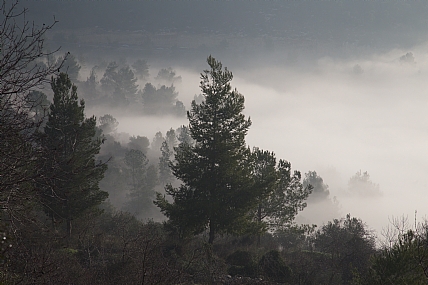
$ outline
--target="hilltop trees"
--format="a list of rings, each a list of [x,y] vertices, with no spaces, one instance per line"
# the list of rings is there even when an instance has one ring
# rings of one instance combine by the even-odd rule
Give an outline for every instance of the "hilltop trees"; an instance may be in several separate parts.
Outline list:
[[[99,204],[109,195],[99,189],[99,182],[102,178],[107,167],[106,165],[95,161],[95,156],[99,153],[102,140],[96,137],[96,117],[85,118],[84,111],[85,106],[83,99],[78,103],[77,89],[71,82],[66,73],[61,73],[58,78],[53,78],[51,84],[54,94],[53,102],[50,107],[50,111],[44,132],[41,136],[42,145],[45,151],[45,159],[41,163],[41,167],[44,171],[44,177],[48,179],[42,183],[43,192],[41,198],[46,212],[51,218],[53,222],[57,220],[65,220],[67,229],[67,235],[71,236],[71,224],[73,219],[81,215],[87,210]]]
[[[202,72],[200,86],[205,99],[201,104],[192,103],[192,107],[188,114],[190,133],[195,142],[194,147],[182,142],[176,150],[175,162],[172,166],[173,174],[183,182],[179,188],[173,188],[170,184],[166,188],[166,193],[173,198],[172,204],[158,192],[156,203],[174,226],[178,228],[181,234],[189,233],[198,234],[209,228],[209,243],[213,243],[216,234],[224,232],[231,232],[242,227],[243,219],[255,204],[257,200],[257,194],[251,186],[250,171],[247,165],[248,150],[245,144],[245,136],[251,123],[242,113],[244,106],[244,97],[231,87],[232,73],[227,68],[223,69],[222,64],[210,56],[207,61],[211,69]]]

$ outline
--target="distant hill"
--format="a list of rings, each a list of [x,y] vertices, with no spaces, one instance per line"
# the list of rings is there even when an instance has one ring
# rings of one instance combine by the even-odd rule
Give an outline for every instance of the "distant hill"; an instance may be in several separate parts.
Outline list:
[[[106,1],[59,1],[48,0],[44,1],[23,1],[19,4],[29,8],[30,19],[46,21],[55,17],[59,20],[58,29],[74,29],[96,27],[111,30],[141,30],[153,32],[166,31],[193,33],[213,33],[234,34],[244,36],[254,36],[265,35],[278,37],[297,36],[311,37],[315,40],[357,41],[363,44],[377,42],[388,44],[405,44],[425,36],[428,26],[428,2],[424,1],[280,1],[212,1],[208,0],[190,1]]]

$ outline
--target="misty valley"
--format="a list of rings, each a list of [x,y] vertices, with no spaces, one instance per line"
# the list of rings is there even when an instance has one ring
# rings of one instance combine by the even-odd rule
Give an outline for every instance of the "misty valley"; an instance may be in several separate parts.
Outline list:
[[[427,4],[398,1],[289,1],[277,2],[255,1],[12,1],[0,0],[0,268],[0,284],[415,284],[428,283],[428,231],[426,202],[428,159],[428,119],[426,115],[428,64]]]

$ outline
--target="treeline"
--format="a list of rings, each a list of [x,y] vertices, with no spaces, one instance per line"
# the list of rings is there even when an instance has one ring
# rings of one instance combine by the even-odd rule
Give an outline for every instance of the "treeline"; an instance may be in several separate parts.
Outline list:
[[[58,72],[67,73],[70,79],[79,89],[80,97],[84,98],[87,106],[90,108],[105,108],[121,110],[126,110],[135,115],[167,115],[181,117],[185,116],[186,111],[183,102],[177,99],[178,93],[173,85],[181,82],[181,76],[177,75],[175,70],[170,67],[160,69],[155,77],[151,78],[149,71],[150,67],[146,60],[138,59],[130,65],[125,62],[118,63],[115,61],[107,62],[103,61],[92,67],[86,80],[80,81],[82,67],[75,56],[69,53],[64,56],[57,57],[53,54],[49,53],[48,57],[35,59],[26,69],[30,70],[34,68],[47,68],[47,66],[58,66]],[[46,101],[47,95],[40,93],[35,94],[35,100]],[[139,86],[138,82],[145,86]]]
[[[113,116],[89,117],[85,116],[85,100],[79,100],[78,89],[67,73],[60,72],[66,61],[49,61],[50,54],[43,49],[43,34],[53,27],[48,25],[34,31],[28,21],[19,27],[14,24],[21,14],[12,6],[2,5],[5,20],[2,27],[0,69],[0,227],[2,237],[0,245],[0,283],[8,284],[427,284],[427,232],[425,224],[410,230],[405,224],[395,223],[386,244],[376,247],[374,236],[362,220],[350,216],[332,221],[318,228],[294,223],[296,215],[310,203],[328,198],[328,188],[316,172],[308,172],[303,179],[300,171],[293,171],[290,162],[277,158],[273,152],[246,146],[245,137],[252,122],[243,115],[245,97],[231,86],[232,74],[210,55],[207,60],[209,68],[201,74],[201,98],[194,100],[188,113],[189,125],[169,130],[164,138],[159,132],[151,142],[145,137],[130,137],[126,145],[115,140],[115,130],[118,123]],[[368,173],[359,171],[350,181],[350,189],[361,189],[360,183],[371,193],[379,193],[379,186],[370,181]],[[162,223],[139,219],[134,216],[155,206],[168,218]],[[127,193],[119,210],[108,202],[109,192],[112,202],[119,193]],[[48,82],[53,93],[53,99],[50,103],[40,90]]]

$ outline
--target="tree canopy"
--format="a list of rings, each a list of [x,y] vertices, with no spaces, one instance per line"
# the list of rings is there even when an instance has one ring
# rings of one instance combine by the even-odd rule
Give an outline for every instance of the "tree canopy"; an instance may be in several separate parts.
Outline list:
[[[102,178],[107,167],[104,163],[96,163],[96,156],[99,152],[102,142],[101,138],[96,137],[96,117],[85,118],[84,111],[85,106],[83,99],[78,103],[77,88],[71,82],[67,74],[61,73],[58,78],[53,78],[51,84],[54,94],[53,102],[50,107],[50,111],[44,131],[41,135],[42,145],[46,151],[46,160],[41,162],[41,166],[45,171],[45,177],[49,177],[47,186],[43,186],[42,199],[47,213],[53,219],[65,220],[67,225],[67,234],[71,235],[71,221],[77,216],[81,215],[87,210],[99,204],[107,198],[108,194],[99,189],[99,182]]]
[[[246,119],[243,113],[244,107],[244,98],[236,89],[232,90],[230,83],[233,77],[231,72],[224,68],[220,62],[210,56],[207,61],[211,70],[205,70],[201,75],[200,87],[205,100],[198,105],[194,100],[188,114],[190,134],[195,143],[193,146],[182,142],[176,149],[175,161],[172,165],[173,174],[182,182],[181,187],[175,188],[170,185],[166,186],[166,193],[174,199],[171,204],[165,197],[158,193],[156,203],[162,211],[179,230],[182,234],[187,233],[197,234],[209,229],[209,243],[213,243],[216,233],[233,232],[243,227],[247,214],[257,201],[257,194],[251,186],[250,169],[248,165],[249,151],[245,143],[245,137],[251,124],[250,119]]]

